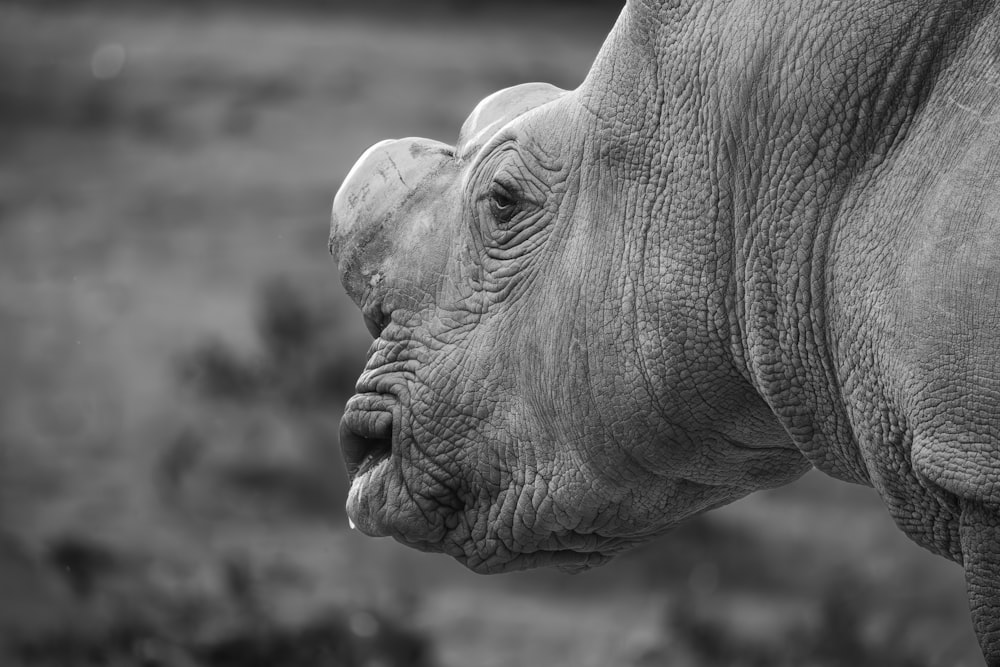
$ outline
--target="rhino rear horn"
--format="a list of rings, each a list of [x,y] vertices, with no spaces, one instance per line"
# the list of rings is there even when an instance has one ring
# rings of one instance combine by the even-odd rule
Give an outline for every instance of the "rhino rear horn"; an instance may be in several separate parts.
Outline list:
[[[494,133],[509,122],[526,112],[560,97],[567,91],[547,83],[536,82],[522,84],[500,90],[482,100],[476,107],[462,126],[457,143],[457,155],[461,158],[475,153],[488,139]]]

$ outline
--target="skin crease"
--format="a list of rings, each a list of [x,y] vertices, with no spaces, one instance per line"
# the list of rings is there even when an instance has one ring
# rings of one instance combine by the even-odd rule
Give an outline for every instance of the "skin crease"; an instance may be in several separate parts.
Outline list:
[[[975,628],[989,665],[1000,665],[1000,311],[1000,49],[1000,10],[991,2],[824,3],[820,8],[755,0],[637,2],[628,3],[584,82],[573,92],[533,83],[486,98],[465,122],[455,146],[419,139],[383,142],[362,156],[334,201],[330,243],[345,286],[377,336],[342,425],[342,444],[353,481],[347,512],[361,530],[426,550],[444,551],[480,573],[552,565],[572,570],[593,566],[699,512],[795,479],[812,464],[832,476],[876,487],[897,524],[919,545],[964,564]]]

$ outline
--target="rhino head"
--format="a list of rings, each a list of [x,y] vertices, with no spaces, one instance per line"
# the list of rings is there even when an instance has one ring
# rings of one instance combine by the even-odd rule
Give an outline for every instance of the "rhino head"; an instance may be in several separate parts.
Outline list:
[[[360,157],[335,196],[330,241],[343,283],[376,339],[341,424],[341,446],[352,483],[346,508],[352,523],[369,536],[388,536],[417,549],[446,552],[477,572],[496,572],[551,564],[571,571],[593,566],[699,512],[798,477],[809,467],[746,375],[732,282],[723,278],[728,262],[714,236],[712,199],[691,170],[675,169],[671,161],[704,141],[694,126],[675,125],[670,151],[663,145],[662,99],[644,81],[643,50],[622,48],[634,27],[622,19],[583,86],[569,92],[544,84],[517,85],[486,98],[468,116],[454,145],[416,138],[380,142]]]

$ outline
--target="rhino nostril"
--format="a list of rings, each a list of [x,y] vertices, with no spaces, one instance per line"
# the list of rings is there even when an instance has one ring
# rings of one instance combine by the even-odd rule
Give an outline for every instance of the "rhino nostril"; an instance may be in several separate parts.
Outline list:
[[[369,469],[391,453],[392,437],[392,417],[390,412],[349,409],[342,418],[340,428],[340,445],[350,480]]]
[[[361,308],[363,317],[366,327],[373,337],[377,339],[390,322],[391,317],[379,296],[373,295]]]
[[[380,317],[367,313],[364,316],[364,321],[368,330],[374,338],[379,338],[382,332],[388,324],[388,318],[384,316]]]

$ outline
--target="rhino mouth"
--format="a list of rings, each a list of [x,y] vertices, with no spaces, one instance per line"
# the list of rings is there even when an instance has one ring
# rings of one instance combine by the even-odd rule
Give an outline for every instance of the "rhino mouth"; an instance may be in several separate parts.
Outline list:
[[[375,393],[356,394],[349,402],[340,423],[340,442],[341,450],[350,483],[350,489],[346,507],[350,526],[370,536],[377,537],[389,535],[388,527],[380,517],[384,512],[393,451],[394,401],[388,396]]]
[[[494,522],[477,525],[477,519],[483,520],[483,509],[453,488],[442,487],[429,497],[442,515],[436,522],[427,506],[421,507],[410,492],[400,493],[403,483],[401,469],[405,464],[409,439],[399,432],[405,417],[405,408],[396,397],[373,392],[355,394],[349,402],[340,424],[341,448],[351,485],[347,501],[347,510],[350,526],[371,537],[390,537],[419,550],[449,554],[470,569],[482,573],[506,572],[550,566],[569,572],[583,571],[604,563],[631,541],[612,537],[582,534],[550,535],[517,548],[512,545],[498,552],[481,552],[474,546],[482,543],[498,543]],[[409,501],[399,504],[404,497]]]
[[[343,415],[340,427],[340,436],[341,448],[349,478],[352,483],[360,476],[366,473],[391,455],[393,418],[392,413],[387,407],[374,407],[370,405],[358,405],[358,403],[370,403],[381,398],[368,395],[357,395]]]

